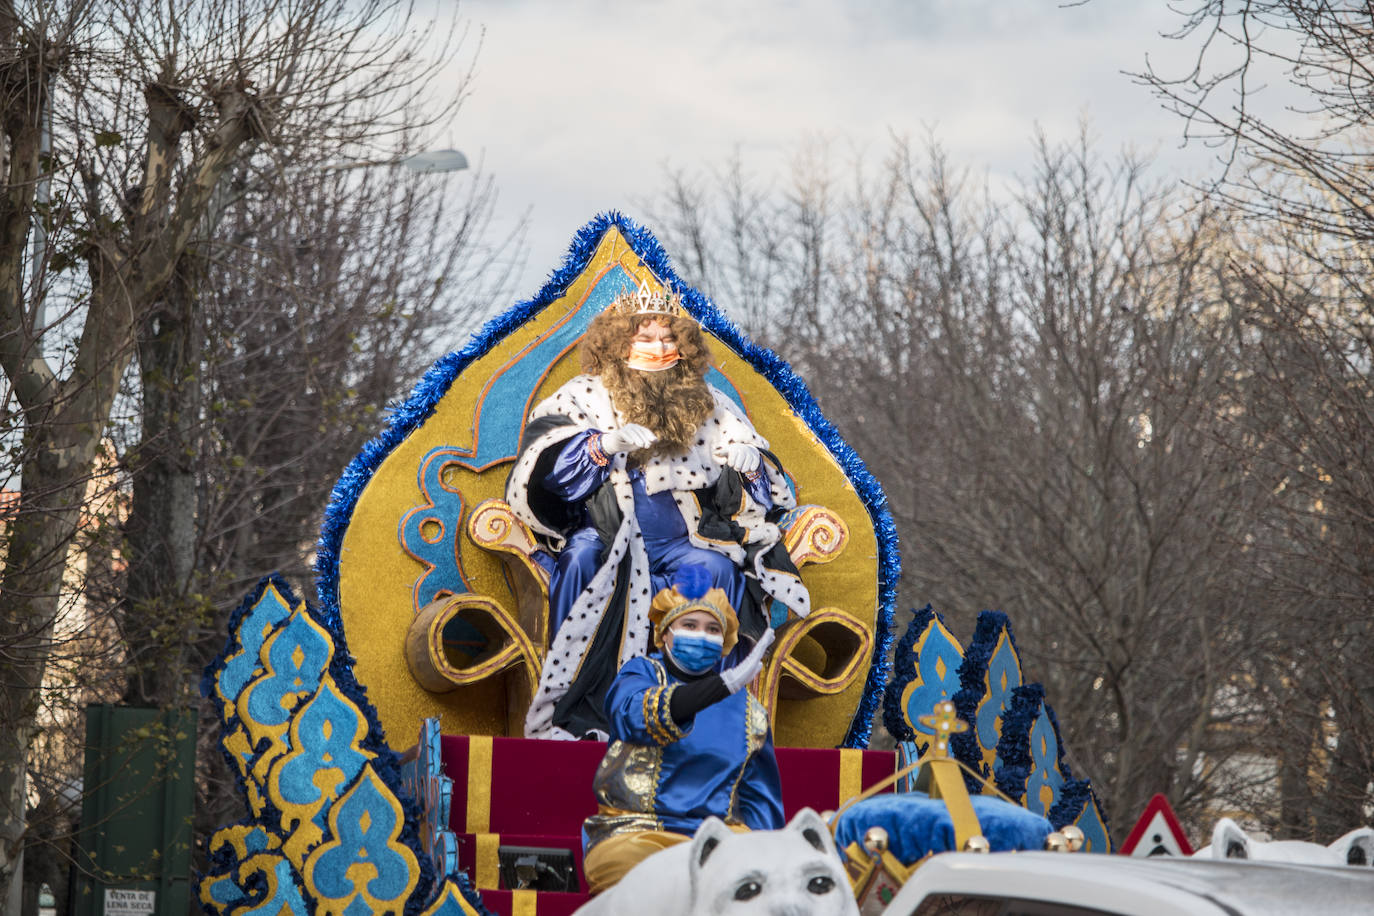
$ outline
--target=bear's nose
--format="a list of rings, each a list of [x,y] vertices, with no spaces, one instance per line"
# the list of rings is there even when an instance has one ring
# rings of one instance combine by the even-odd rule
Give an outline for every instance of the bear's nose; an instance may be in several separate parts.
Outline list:
[[[820,902],[814,896],[808,895],[803,892],[798,892],[794,894],[789,894],[780,899],[775,899],[768,902],[767,913],[771,916],[809,916],[822,908],[814,906]]]

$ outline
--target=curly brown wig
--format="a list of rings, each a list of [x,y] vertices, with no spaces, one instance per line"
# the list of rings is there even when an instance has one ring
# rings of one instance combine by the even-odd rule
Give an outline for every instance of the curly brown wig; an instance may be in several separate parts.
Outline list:
[[[661,316],[627,315],[608,308],[593,319],[582,341],[580,355],[583,372],[601,377],[611,396],[614,405],[629,423],[637,423],[651,429],[658,438],[652,447],[634,454],[639,459],[682,454],[692,445],[697,428],[713,413],[714,399],[703,377],[712,364],[712,357],[704,335],[696,321],[686,316],[669,316],[666,321],[676,340],[680,358],[672,368],[657,372],[649,372],[632,369],[626,365],[632,338],[639,328],[655,321],[665,323]]]

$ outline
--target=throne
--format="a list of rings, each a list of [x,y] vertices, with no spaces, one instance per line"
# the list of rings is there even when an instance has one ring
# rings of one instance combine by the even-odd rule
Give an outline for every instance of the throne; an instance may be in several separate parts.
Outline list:
[[[434,693],[444,693],[514,668],[507,680],[511,710],[528,707],[547,650],[548,588],[553,557],[539,546],[532,532],[503,499],[489,499],[476,506],[467,519],[467,533],[473,543],[500,556],[513,585],[517,611],[513,615],[491,597],[469,594],[442,596],[429,603],[413,620],[406,636],[406,661],[417,682]],[[804,618],[791,617],[779,620],[777,648],[771,652],[759,681],[758,694],[775,722],[778,698],[799,699],[840,693],[853,681],[872,644],[872,636],[855,618],[839,608],[818,608]],[[840,556],[849,538],[844,520],[825,507],[812,505],[795,508],[783,519],[784,544],[797,570],[811,564],[825,564]],[[476,655],[464,651],[452,633],[470,628],[481,633],[482,648]]]
[[[378,440],[364,450],[336,489],[321,547],[322,596],[328,604],[333,589],[359,673],[384,727],[410,733],[419,719],[438,716],[446,733],[518,736],[548,647],[548,585],[553,559],[500,497],[526,421],[532,407],[577,373],[577,344],[589,321],[621,290],[677,284],[655,240],[614,214],[594,221],[578,235],[566,263],[537,297],[494,318],[464,349],[436,363]],[[863,746],[884,679],[891,596],[897,572],[896,551],[881,492],[781,360],[749,342],[701,295],[683,289],[684,306],[702,325],[717,361],[707,380],[734,400],[780,457],[800,505],[781,520],[785,545],[812,596],[812,612],[799,619],[777,604],[770,609],[778,638],[754,689],[771,714],[777,745],[806,747]]]

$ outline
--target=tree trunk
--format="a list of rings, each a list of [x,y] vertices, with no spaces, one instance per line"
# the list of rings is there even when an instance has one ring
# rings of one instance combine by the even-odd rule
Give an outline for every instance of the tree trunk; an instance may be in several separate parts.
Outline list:
[[[61,605],[60,596],[68,551],[76,535],[84,493],[92,470],[102,423],[94,424],[94,434],[82,438],[78,424],[50,423],[32,425],[22,470],[24,483],[21,503],[8,525],[10,541],[0,588],[0,673],[4,689],[0,691],[0,776],[0,901],[8,898],[26,831],[26,768],[30,746],[36,731],[42,681],[52,646],[53,631]],[[74,441],[51,441],[64,431]]]
[[[1314,817],[1318,840],[1326,844],[1365,820],[1364,814],[1370,801],[1370,787],[1374,780],[1374,696],[1374,677],[1368,672],[1370,640],[1366,637],[1354,640],[1348,650],[1340,656],[1339,675],[1333,679],[1333,706],[1335,710],[1335,745],[1331,752],[1321,793],[1315,800]],[[1351,625],[1368,631],[1370,626],[1366,620]]]
[[[1278,775],[1279,807],[1278,837],[1308,839],[1312,833],[1310,814],[1312,807],[1312,787],[1308,778],[1314,748],[1320,744],[1320,715],[1303,710],[1291,719],[1294,726],[1290,737],[1279,745],[1276,752]]]
[[[191,632],[202,607],[192,588],[196,551],[196,430],[200,396],[199,368],[202,335],[195,314],[193,280],[184,267],[177,272],[160,307],[144,321],[139,348],[140,376],[142,383],[142,433],[133,476],[133,498],[127,527],[128,579],[123,610],[127,643],[136,654],[131,660],[131,677],[123,700],[134,705],[164,707],[175,704],[188,689],[187,666],[194,646]]]
[[[25,849],[23,863],[23,902],[19,911],[27,916],[37,913],[39,897],[43,886],[47,885],[54,899],[57,916],[67,916],[67,888],[69,867],[73,859],[73,831],[72,810],[67,800],[57,795],[48,795],[40,801],[30,829],[31,839]]]

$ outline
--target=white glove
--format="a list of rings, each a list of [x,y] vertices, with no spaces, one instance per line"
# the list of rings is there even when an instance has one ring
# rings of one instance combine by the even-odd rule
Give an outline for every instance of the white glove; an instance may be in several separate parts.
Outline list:
[[[633,451],[645,448],[654,443],[657,438],[654,433],[644,426],[636,424],[628,424],[622,427],[603,432],[601,436],[600,445],[603,452],[607,455]]]
[[[751,651],[743,660],[730,669],[721,673],[721,677],[730,694],[734,694],[757,677],[763,666],[763,658],[766,651],[772,644],[776,635],[770,626],[760,637]]]
[[[743,474],[755,471],[761,463],[761,457],[758,449],[751,445],[739,443],[725,445],[722,449],[717,449],[717,458],[724,464]]]

